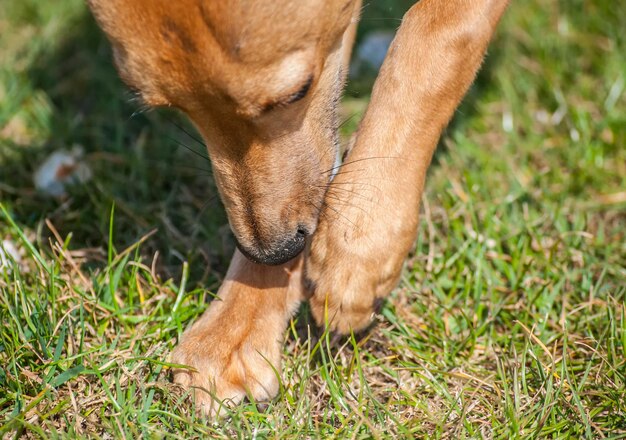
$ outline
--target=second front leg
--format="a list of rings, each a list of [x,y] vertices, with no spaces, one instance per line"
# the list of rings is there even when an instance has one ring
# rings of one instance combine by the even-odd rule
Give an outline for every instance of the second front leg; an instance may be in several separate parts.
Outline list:
[[[386,296],[397,284],[404,261],[415,239],[418,221],[419,204],[427,170],[440,135],[474,78],[496,26],[507,4],[506,0],[422,0],[408,11],[391,46],[373,90],[369,107],[360,126],[354,146],[329,189],[318,227],[311,244],[305,267],[308,286],[312,292],[311,303],[314,316],[320,325],[326,323],[334,330],[343,333],[364,328],[370,323],[376,300]]]
[[[210,416],[223,415],[227,407],[237,403],[247,396],[257,401],[272,399],[278,392],[283,337],[289,319],[295,311],[301,299],[301,257],[279,266],[264,266],[251,262],[237,250],[234,255],[225,280],[206,312],[182,337],[171,358],[172,362],[187,366],[174,369],[174,381],[191,390],[195,398],[197,409]]]

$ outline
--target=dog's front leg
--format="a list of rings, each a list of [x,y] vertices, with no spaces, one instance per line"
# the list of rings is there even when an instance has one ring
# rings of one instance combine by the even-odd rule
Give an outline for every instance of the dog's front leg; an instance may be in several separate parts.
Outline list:
[[[280,266],[262,266],[248,260],[237,250],[232,260],[225,280],[219,290],[218,295],[201,318],[184,334],[172,355],[172,362],[192,367],[174,369],[174,381],[194,390],[196,405],[204,413],[211,416],[224,413],[224,406],[237,403],[247,396],[257,401],[262,401],[274,397],[278,391],[283,337],[289,319],[296,309],[302,297],[301,278],[302,256]]]
[[[441,133],[475,76],[496,26],[507,5],[506,0],[422,0],[408,11],[391,46],[373,90],[370,104],[359,129],[354,146],[330,187],[318,228],[314,236],[306,262],[305,274],[313,294],[311,301],[313,313],[318,323],[328,322],[331,328],[340,332],[363,329],[370,322],[377,299],[386,296],[398,282],[403,262],[415,239],[420,199],[428,166]]]

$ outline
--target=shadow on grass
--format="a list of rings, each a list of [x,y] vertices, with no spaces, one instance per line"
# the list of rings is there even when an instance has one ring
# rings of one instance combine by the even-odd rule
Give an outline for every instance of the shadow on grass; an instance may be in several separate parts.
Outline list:
[[[158,230],[141,249],[149,263],[159,251],[159,271],[162,277],[179,278],[183,259],[190,263],[192,284],[210,285],[224,273],[232,250],[226,219],[210,174],[209,159],[199,159],[207,151],[182,130],[193,131],[182,117],[174,112],[161,110],[140,115],[113,67],[108,43],[86,10],[67,26],[63,38],[49,50],[44,51],[28,68],[23,82],[34,94],[42,92],[52,106],[42,144],[21,145],[6,142],[0,155],[1,201],[8,205],[16,221],[25,228],[39,231],[38,240],[45,244],[51,234],[42,221],[49,219],[63,237],[72,234],[71,249],[88,249],[95,262],[103,256],[108,243],[110,213],[114,204],[113,242],[120,251],[154,229]],[[34,189],[33,174],[38,165],[53,151],[71,148],[80,144],[94,176],[87,184],[70,187],[66,198],[54,199],[41,195]]]

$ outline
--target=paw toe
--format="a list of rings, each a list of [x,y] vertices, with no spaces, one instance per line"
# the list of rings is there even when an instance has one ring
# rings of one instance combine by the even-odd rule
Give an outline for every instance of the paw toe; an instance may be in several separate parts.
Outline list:
[[[316,301],[315,298],[311,301],[311,307],[312,313],[318,325],[328,328],[341,334],[347,334],[351,332],[358,332],[368,327],[372,322],[375,312],[375,304],[371,301],[365,301],[361,303],[345,303],[335,304],[325,301]]]
[[[183,342],[172,354],[172,362],[181,365],[185,365],[189,368],[173,368],[173,381],[184,388],[189,390],[198,411],[209,417],[220,417],[225,415],[228,407],[235,406],[247,397],[256,402],[270,401],[279,391],[279,380],[277,376],[277,370],[269,364],[267,359],[259,355],[256,350],[237,350],[222,358],[208,353],[203,356],[189,354]]]

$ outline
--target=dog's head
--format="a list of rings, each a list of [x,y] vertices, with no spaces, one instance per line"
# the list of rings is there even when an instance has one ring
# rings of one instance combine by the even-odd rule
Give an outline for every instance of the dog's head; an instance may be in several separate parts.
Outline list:
[[[267,264],[279,264],[295,256],[304,248],[305,238],[315,230],[320,207],[336,161],[337,146],[335,109],[343,84],[344,34],[353,16],[355,0],[88,0],[98,22],[112,43],[116,65],[123,80],[140,95],[148,106],[176,106],[190,117],[205,139],[217,183],[233,230],[242,251],[255,261]]]

